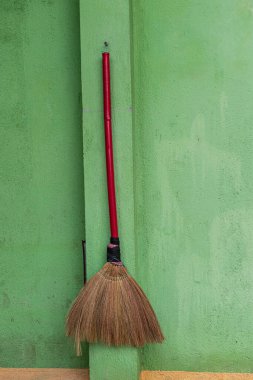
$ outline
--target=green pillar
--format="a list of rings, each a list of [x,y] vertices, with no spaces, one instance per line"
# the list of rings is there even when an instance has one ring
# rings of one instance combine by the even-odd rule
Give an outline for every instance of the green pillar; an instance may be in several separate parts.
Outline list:
[[[134,209],[133,182],[132,110],[131,78],[130,39],[131,32],[130,23],[129,1],[115,0],[110,1],[94,0],[80,0],[81,35],[81,50],[83,110],[84,161],[85,185],[85,215],[87,250],[87,272],[89,277],[99,270],[106,261],[106,248],[110,237],[105,166],[103,116],[101,54],[104,50],[111,52],[112,111],[116,184],[119,226],[123,260],[131,274],[135,275]],[[139,363],[138,350],[128,347],[121,348],[107,347],[96,343],[96,345],[90,345],[89,356],[90,376],[91,380],[118,380],[119,376],[125,380],[131,380],[138,379],[139,371]],[[107,41],[108,47],[103,43]]]

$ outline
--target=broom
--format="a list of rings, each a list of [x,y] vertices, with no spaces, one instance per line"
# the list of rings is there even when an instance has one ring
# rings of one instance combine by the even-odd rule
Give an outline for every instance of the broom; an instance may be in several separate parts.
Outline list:
[[[159,343],[165,340],[154,312],[148,300],[143,291],[133,278],[129,275],[120,258],[120,244],[118,234],[116,202],[114,178],[113,149],[112,141],[111,120],[110,79],[110,72],[109,53],[103,53],[103,84],[104,106],[104,119],[107,177],[108,197],[110,220],[111,235],[110,242],[107,247],[107,262],[100,271],[91,278],[83,287],[74,302],[67,317],[66,326],[66,333],[75,339],[77,355],[81,355],[81,341],[86,341],[90,343],[102,342],[107,345],[118,346],[129,346],[140,347],[147,343]]]

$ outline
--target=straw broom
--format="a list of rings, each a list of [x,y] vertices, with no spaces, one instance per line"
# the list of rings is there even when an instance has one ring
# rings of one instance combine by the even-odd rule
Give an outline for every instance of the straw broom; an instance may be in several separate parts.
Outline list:
[[[163,342],[164,338],[155,314],[148,300],[143,291],[133,278],[129,275],[120,258],[120,245],[118,233],[114,172],[111,120],[110,79],[110,72],[109,53],[103,53],[103,84],[104,106],[104,120],[107,176],[108,197],[111,233],[110,243],[107,247],[107,262],[100,271],[91,278],[83,287],[74,302],[67,317],[66,326],[66,333],[75,339],[77,355],[81,355],[81,341],[85,341],[91,343],[101,342],[107,345],[114,346],[129,346],[140,347],[147,343],[158,343]]]

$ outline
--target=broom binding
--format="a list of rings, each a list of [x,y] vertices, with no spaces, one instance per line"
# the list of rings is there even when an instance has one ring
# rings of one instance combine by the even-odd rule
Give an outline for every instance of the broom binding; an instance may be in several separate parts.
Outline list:
[[[111,243],[107,245],[107,262],[116,263],[120,263],[121,261],[120,250],[120,246],[115,244],[114,244]]]

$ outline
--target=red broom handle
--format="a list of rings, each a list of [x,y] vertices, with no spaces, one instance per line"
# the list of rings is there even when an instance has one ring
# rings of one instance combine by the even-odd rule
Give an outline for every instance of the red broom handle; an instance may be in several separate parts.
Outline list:
[[[111,238],[118,238],[117,212],[116,205],[116,196],[115,189],[114,172],[113,149],[112,135],[111,118],[111,105],[110,82],[110,58],[109,53],[102,53],[103,69],[103,89],[104,111],[104,120],[105,142],[106,159],[107,179],[109,209],[110,218]]]

